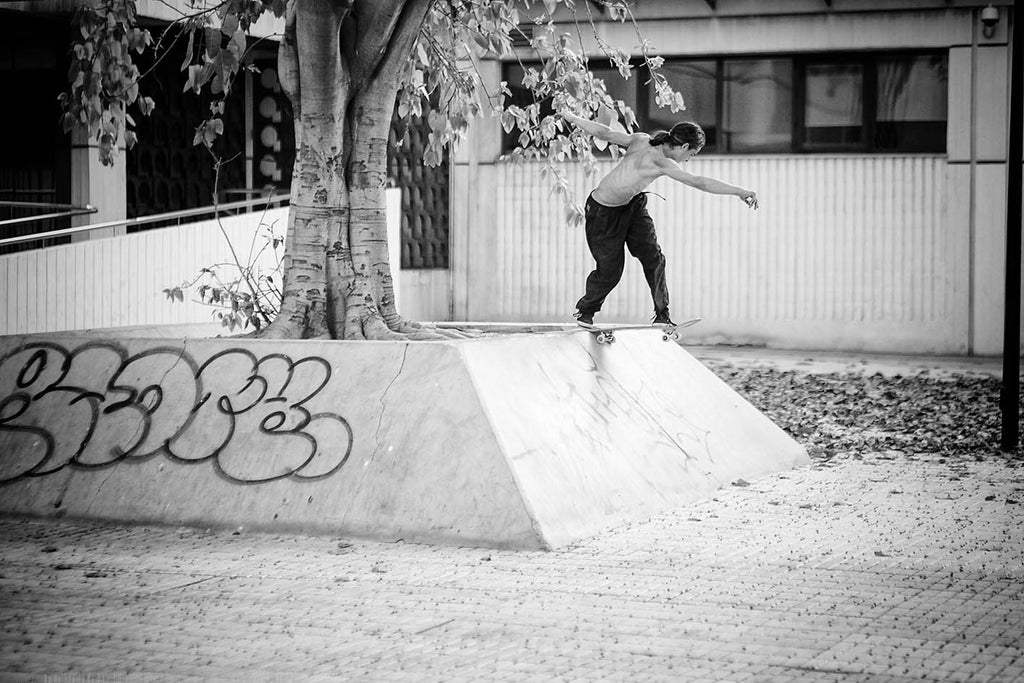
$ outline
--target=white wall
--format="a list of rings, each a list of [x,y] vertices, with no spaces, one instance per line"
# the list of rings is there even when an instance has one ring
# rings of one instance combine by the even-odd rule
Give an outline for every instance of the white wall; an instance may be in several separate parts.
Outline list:
[[[170,302],[162,291],[196,277],[202,267],[233,261],[228,245],[215,220],[206,220],[180,226],[153,230],[0,256],[0,283],[4,283],[5,301],[0,310],[0,335],[131,326],[213,322],[213,309],[194,302],[188,292],[184,302]],[[243,262],[247,262],[251,244],[258,250],[262,242],[254,237],[262,224],[273,225],[280,236],[285,234],[288,208],[221,218],[224,229]],[[272,253],[267,251],[260,260],[264,268],[272,267]]]
[[[709,157],[698,160],[690,170],[758,190],[763,206],[754,213],[734,198],[708,195],[663,179],[650,188],[667,199],[649,195],[649,204],[667,260],[673,315],[678,319],[700,316],[705,320],[690,336],[697,341],[764,344],[781,347],[945,353],[964,353],[967,349],[969,251],[965,234],[951,227],[946,159],[934,156],[757,157]],[[471,228],[462,219],[456,239],[465,249],[466,268],[457,271],[456,317],[476,320],[568,322],[593,262],[587,249],[583,230],[566,227],[561,204],[530,164],[481,166],[470,186],[469,196],[487,196],[488,202],[476,202]],[[627,270],[598,320],[643,322],[654,312],[640,265],[627,257]],[[594,182],[568,166],[580,201]]]
[[[214,219],[194,223],[0,256],[0,289],[5,293],[0,309],[0,335],[74,330],[165,325],[203,325],[201,334],[208,334],[216,309],[194,302],[194,291],[185,293],[185,302],[170,302],[162,290],[195,278],[203,267],[234,261],[226,239]],[[271,225],[278,236],[286,234],[287,207],[221,218],[223,228],[243,263],[257,262],[265,273],[274,269],[275,255],[268,249],[257,259],[252,258],[265,243],[262,236]],[[404,271],[399,274],[400,311],[412,320],[440,320],[448,318],[448,271]],[[400,198],[391,196],[388,203],[389,226],[400,223]]]

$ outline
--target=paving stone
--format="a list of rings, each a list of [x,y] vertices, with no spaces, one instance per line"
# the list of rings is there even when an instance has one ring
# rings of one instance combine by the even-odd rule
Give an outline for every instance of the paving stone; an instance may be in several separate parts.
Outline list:
[[[720,491],[713,499],[614,530],[553,553],[370,543],[356,540],[21,519],[0,519],[0,678],[104,674],[136,680],[250,678],[266,680],[487,680],[900,681],[1013,681],[1024,677],[1024,506],[983,504],[986,496],[1019,497],[1024,486],[1024,467],[1000,459],[954,465],[926,458],[903,461],[863,457],[791,472]]]

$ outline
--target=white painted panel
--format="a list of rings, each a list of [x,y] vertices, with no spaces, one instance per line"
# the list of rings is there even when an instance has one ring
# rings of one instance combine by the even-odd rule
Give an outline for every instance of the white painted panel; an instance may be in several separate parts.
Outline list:
[[[943,48],[971,43],[972,11],[965,8],[939,13],[924,11],[822,13],[807,15],[772,16],[756,12],[754,16],[740,17],[719,16],[712,20],[702,18],[643,21],[644,35],[661,55],[692,55],[741,53],[892,49],[901,48]],[[607,45],[636,46],[636,35],[630,23],[607,22],[599,25],[600,37]],[[600,48],[592,35],[585,33],[582,38],[591,54],[601,54]]]
[[[1007,46],[983,46],[978,48],[976,120],[977,141],[976,145],[977,159],[981,161],[1005,161],[1007,152],[1008,92],[1009,88]]]
[[[0,259],[0,292],[2,292],[3,298],[0,302],[0,329],[4,329],[8,327],[9,309],[11,301],[11,290],[8,283],[8,272],[10,268],[10,262]]]
[[[67,252],[63,251],[48,251],[47,256],[48,287],[53,290],[51,296],[61,301],[61,306],[48,307],[46,326],[47,330],[57,330],[62,328],[63,320],[67,306],[64,289],[64,282],[57,276],[66,270]]]
[[[958,47],[949,49],[948,58],[947,123],[947,153],[950,161],[970,161],[971,148],[971,111],[972,51],[970,47]]]
[[[447,321],[451,319],[449,307],[450,279],[450,271],[446,269],[400,270],[401,287],[403,293],[399,311],[402,316],[408,319],[418,321]]]
[[[1005,293],[1006,225],[1006,169],[1004,165],[986,165],[978,165],[976,170],[977,184],[976,189],[974,269],[976,276],[973,293],[974,329],[973,347],[978,354],[1000,354],[1002,350]]]
[[[41,307],[33,305],[33,300],[44,300],[39,281],[39,253],[31,253],[21,256],[19,268],[21,277],[26,278],[29,284],[27,292],[28,298],[22,302],[21,307],[26,324],[34,329],[41,329],[40,320]]]

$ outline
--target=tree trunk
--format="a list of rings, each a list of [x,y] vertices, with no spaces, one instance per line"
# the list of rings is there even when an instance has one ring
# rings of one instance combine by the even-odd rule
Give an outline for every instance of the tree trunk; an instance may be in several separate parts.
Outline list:
[[[290,0],[285,33],[278,56],[282,83],[295,109],[296,153],[284,262],[283,302],[279,316],[260,336],[296,338],[325,337],[352,339],[438,338],[444,336],[403,320],[396,310],[388,252],[385,201],[388,132],[402,73],[431,0]]]

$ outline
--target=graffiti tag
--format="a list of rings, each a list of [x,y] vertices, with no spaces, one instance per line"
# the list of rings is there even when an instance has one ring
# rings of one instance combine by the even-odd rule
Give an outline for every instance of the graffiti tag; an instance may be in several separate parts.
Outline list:
[[[107,342],[89,342],[70,351],[57,343],[31,342],[0,357],[0,486],[29,477],[42,477],[70,467],[87,469],[108,467],[123,461],[142,461],[162,454],[178,464],[212,461],[216,472],[230,481],[249,485],[290,477],[298,481],[324,478],[338,471],[347,461],[353,445],[352,429],[344,418],[332,412],[310,412],[305,406],[330,382],[331,365],[321,357],[291,358],[280,353],[258,357],[244,348],[223,350],[199,364],[181,348],[155,347],[130,356],[123,347]]]

